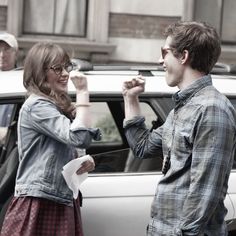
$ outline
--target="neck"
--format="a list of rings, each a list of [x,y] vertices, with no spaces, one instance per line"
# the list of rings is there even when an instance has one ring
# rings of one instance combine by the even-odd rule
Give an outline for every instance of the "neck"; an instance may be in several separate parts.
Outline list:
[[[181,82],[178,86],[179,89],[182,90],[189,86],[191,84],[205,75],[205,73],[197,71],[197,70],[190,69],[186,69],[183,75],[183,78]]]

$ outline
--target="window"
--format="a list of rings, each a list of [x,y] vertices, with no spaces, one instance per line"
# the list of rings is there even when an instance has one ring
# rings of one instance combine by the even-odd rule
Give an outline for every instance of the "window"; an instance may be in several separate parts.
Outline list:
[[[12,119],[12,115],[14,107],[14,104],[1,104],[0,107],[0,146],[4,145],[9,125],[10,125]]]
[[[88,0],[41,0],[39,5],[38,0],[25,0],[24,4],[23,25],[23,34],[38,34],[61,35],[75,36],[82,37],[86,37],[86,27],[87,5]]]
[[[108,43],[109,7],[110,0],[44,0],[40,1],[36,0],[12,0],[8,2],[7,31],[17,36],[21,52],[20,53],[23,61],[25,55],[28,50],[34,43],[44,41],[49,39],[54,43],[60,44],[62,46],[71,53],[73,57],[92,61],[101,60],[107,60],[110,53],[114,50],[115,46]]]
[[[109,0],[42,0],[39,5],[38,0],[12,0],[8,2],[8,31],[11,32],[17,36],[23,36],[27,32],[33,32],[45,34],[52,33],[70,35],[76,32],[80,34],[84,33],[89,41],[107,42],[108,32]],[[71,28],[71,21],[75,29]],[[69,28],[65,29],[67,25]]]
[[[17,140],[17,131],[16,122],[17,118],[16,116],[17,110],[18,108],[16,104],[7,103],[5,104],[0,104],[0,166],[3,164],[6,159],[13,148],[16,144]]]
[[[224,3],[223,8],[221,32],[221,36],[223,41],[226,42],[231,42],[235,43],[236,41],[236,31],[234,30],[236,19],[235,11],[236,7],[236,1],[234,0],[225,0]]]
[[[236,43],[236,33],[234,29],[235,25],[236,17],[235,12],[236,4],[236,0],[216,0],[218,1],[212,0],[185,0],[185,6],[186,8],[185,13],[188,9],[188,11],[184,17],[188,20],[205,21],[214,26],[218,31],[221,37],[223,43]]]
[[[91,108],[92,117],[93,125],[91,126],[95,127],[99,127],[101,129],[102,135],[102,140],[97,142],[106,143],[118,142],[120,143],[122,142],[121,137],[114,120],[110,111],[108,107],[107,103],[103,102],[95,102],[97,103],[93,103],[93,105]]]
[[[161,170],[162,162],[161,156],[160,158],[146,159],[142,160],[135,158],[126,141],[122,136],[124,136],[123,124],[123,120],[124,116],[117,117],[123,113],[123,101],[119,101],[117,102],[112,102],[108,105],[104,102],[94,102],[92,106],[92,113],[94,121],[93,127],[94,126],[101,128],[102,133],[103,137],[100,143],[102,143],[102,147],[95,147],[100,144],[96,142],[93,143],[92,152],[94,154],[91,154],[94,158],[96,165],[96,170],[92,173],[107,173],[122,172],[122,173],[154,171]],[[149,103],[141,102],[141,110],[144,115],[146,119],[146,124],[149,129],[151,129],[154,121],[158,120],[157,119],[156,115]],[[91,148],[87,151],[91,152]],[[118,125],[116,120],[119,120]],[[120,106],[120,110],[118,110]]]

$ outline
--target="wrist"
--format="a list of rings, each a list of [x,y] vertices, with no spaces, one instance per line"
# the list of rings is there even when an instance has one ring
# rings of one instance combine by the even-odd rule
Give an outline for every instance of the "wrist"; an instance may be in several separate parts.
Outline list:
[[[125,96],[124,99],[125,102],[130,104],[137,103],[139,101],[139,97],[136,95],[131,95],[133,96],[127,95],[129,96]]]
[[[89,92],[87,91],[77,91],[76,96],[76,104],[88,104],[89,102]]]
[[[78,90],[77,88],[76,93],[76,95],[83,96],[85,96],[89,95],[89,91],[87,90]]]
[[[86,103],[77,102],[76,104],[75,102],[75,107],[90,107],[91,105],[92,104],[88,102]]]

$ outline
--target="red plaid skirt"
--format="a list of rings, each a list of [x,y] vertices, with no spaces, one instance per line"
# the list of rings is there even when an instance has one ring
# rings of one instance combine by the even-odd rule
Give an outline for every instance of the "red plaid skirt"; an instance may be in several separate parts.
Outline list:
[[[74,206],[70,207],[63,204],[59,204],[55,202],[46,199],[31,197],[22,197],[18,198],[14,197],[11,202],[9,206],[5,217],[4,222],[2,227],[1,236],[83,236],[83,232],[82,227],[79,202],[74,201]]]

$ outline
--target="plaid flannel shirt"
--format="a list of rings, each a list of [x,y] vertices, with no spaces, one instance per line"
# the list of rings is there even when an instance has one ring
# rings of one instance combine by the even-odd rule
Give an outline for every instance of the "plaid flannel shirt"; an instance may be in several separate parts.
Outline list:
[[[130,120],[124,121],[124,126],[127,139],[136,157],[141,158],[148,158],[157,156],[157,152],[161,150],[165,159],[170,158],[169,167],[159,182],[153,202],[151,212],[151,217],[147,234],[150,236],[195,235],[222,236],[227,235],[227,228],[224,220],[227,210],[224,205],[224,200],[227,192],[228,184],[228,180],[232,166],[235,148],[236,113],[232,105],[229,100],[212,86],[211,76],[209,75],[201,78],[182,91],[177,92],[173,97],[175,101],[175,107],[170,113],[162,126],[151,132],[146,129],[144,117],[136,117]]]

